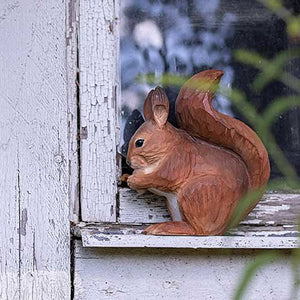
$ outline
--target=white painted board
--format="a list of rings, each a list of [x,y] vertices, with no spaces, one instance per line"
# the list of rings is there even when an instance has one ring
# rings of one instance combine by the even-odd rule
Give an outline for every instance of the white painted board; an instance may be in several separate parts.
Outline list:
[[[116,151],[119,138],[119,128],[118,119],[119,69],[118,59],[119,49],[119,4],[117,0],[102,1],[94,0],[80,0],[79,11],[80,15],[79,36],[79,63],[80,103],[81,171],[81,212],[83,221],[103,221],[112,222],[116,220],[117,169]]]
[[[229,251],[211,249],[207,250],[177,249],[104,249],[82,248],[79,241],[75,244],[75,278],[74,283],[76,300],[113,299],[120,299],[124,300],[141,299],[153,300],[162,299],[196,299],[232,300],[234,293],[247,265],[252,262],[258,251]],[[251,300],[290,299],[293,281],[290,258],[288,254],[282,256],[281,260],[275,262],[257,271],[243,299]]]
[[[0,250],[0,299],[70,299],[70,280],[68,198],[67,94],[66,75],[65,2],[53,0],[44,1],[36,0],[26,1],[0,1],[0,8],[0,63],[1,67],[0,80],[0,214],[1,239]]]

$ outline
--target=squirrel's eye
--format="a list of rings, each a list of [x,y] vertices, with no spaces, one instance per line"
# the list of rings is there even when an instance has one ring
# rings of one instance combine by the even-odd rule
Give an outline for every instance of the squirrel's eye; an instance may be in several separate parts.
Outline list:
[[[137,148],[142,147],[144,143],[144,139],[139,139],[135,141],[135,147]]]

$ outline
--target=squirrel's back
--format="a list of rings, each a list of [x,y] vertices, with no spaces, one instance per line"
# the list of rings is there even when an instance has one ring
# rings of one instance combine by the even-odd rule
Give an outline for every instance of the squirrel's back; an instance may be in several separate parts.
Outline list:
[[[212,102],[216,88],[224,72],[217,70],[206,70],[195,75],[185,83],[181,89],[176,101],[176,116],[180,127],[193,136],[201,138],[208,142],[231,150],[240,156],[246,165],[249,174],[250,182],[250,188],[254,190],[262,187],[266,185],[268,181],[270,173],[270,168],[268,154],[262,142],[255,132],[244,123],[227,115],[221,113],[214,109]]]

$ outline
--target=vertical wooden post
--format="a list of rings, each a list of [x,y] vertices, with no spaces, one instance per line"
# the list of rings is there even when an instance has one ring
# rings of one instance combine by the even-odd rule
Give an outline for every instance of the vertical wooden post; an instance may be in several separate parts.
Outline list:
[[[70,299],[69,225],[68,188],[67,108],[66,71],[65,6],[63,1],[50,0],[46,1],[36,0],[23,1],[4,2],[0,3],[0,29],[1,33],[0,54],[0,64],[2,68],[0,75],[0,191],[0,239],[0,299]]]
[[[119,5],[117,0],[102,1],[94,0],[80,0],[79,52],[80,88],[81,164],[81,212],[83,221],[112,222],[116,220],[116,199],[117,185],[116,152],[119,129],[117,113],[118,109],[117,98],[119,86],[118,66],[119,38],[118,26],[119,18]]]

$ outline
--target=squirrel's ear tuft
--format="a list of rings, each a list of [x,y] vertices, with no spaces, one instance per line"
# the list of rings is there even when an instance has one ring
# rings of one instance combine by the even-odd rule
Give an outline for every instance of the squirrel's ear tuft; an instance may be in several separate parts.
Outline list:
[[[146,121],[151,119],[160,127],[164,126],[166,124],[169,112],[169,102],[167,96],[165,92],[162,88],[158,87],[157,86],[155,90],[151,90],[146,99],[144,105],[144,116]]]

